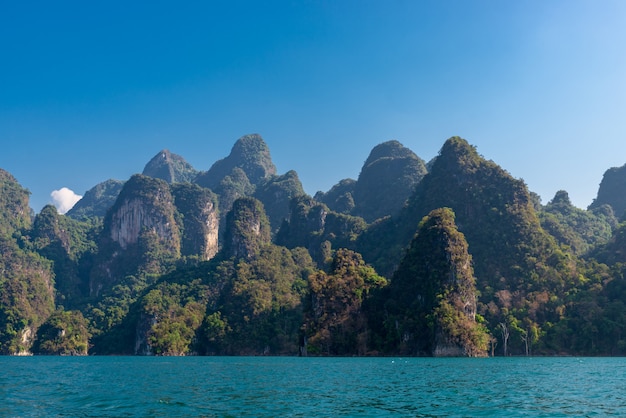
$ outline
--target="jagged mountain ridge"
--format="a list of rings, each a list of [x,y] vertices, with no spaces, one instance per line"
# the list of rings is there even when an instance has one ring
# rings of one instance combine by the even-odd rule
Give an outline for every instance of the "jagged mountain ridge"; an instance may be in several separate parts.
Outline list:
[[[401,342],[414,333],[419,341],[434,329],[421,327],[425,318],[455,319],[461,328],[449,328],[450,333],[435,332],[434,344],[417,349],[433,355],[468,354],[483,342],[484,330],[505,353],[622,353],[626,342],[621,336],[626,320],[619,307],[626,294],[621,263],[623,251],[622,227],[607,239],[616,223],[608,206],[591,211],[573,210],[565,191],[543,207],[520,180],[512,178],[505,170],[480,156],[464,139],[454,137],[445,142],[438,157],[429,164],[431,170],[418,181],[400,211],[370,221],[338,211],[303,193],[296,173],[270,174],[251,183],[245,164],[235,166],[218,182],[217,192],[190,182],[176,183],[141,175],[132,176],[126,183],[104,218],[86,216],[87,223],[56,214],[50,206],[32,224],[13,210],[3,210],[12,216],[2,222],[8,256],[48,268],[47,285],[34,275],[0,277],[0,285],[11,290],[21,280],[36,285],[17,295],[19,300],[42,288],[34,311],[25,304],[12,305],[8,298],[0,308],[0,340],[4,352],[32,349],[42,353],[83,353],[89,344],[91,353],[130,354],[241,354],[294,353],[356,355],[403,353]],[[478,298],[468,317],[460,314],[469,301],[442,280],[441,292],[452,292],[447,304],[431,307],[408,321],[397,316],[397,325],[385,321],[390,288],[395,295],[411,294],[410,286],[392,273],[399,264],[406,271],[441,277],[467,275],[466,284],[474,281]],[[428,257],[434,241],[427,239],[418,253],[406,253],[416,233],[424,237],[422,217],[430,215],[444,237],[457,236],[462,263],[451,267],[439,262],[452,254]],[[399,143],[391,141],[373,149],[361,173],[382,162],[381,167],[402,155],[414,162]],[[54,337],[70,327],[81,328],[88,323],[90,338],[81,332],[75,340]],[[26,312],[26,327],[6,320],[15,309]],[[352,195],[357,181],[339,182],[339,190]],[[2,180],[3,190],[20,190],[6,175]],[[58,307],[75,311],[52,314],[51,296]],[[390,280],[388,284],[366,264],[371,264]],[[16,208],[13,199],[4,199],[2,208]],[[458,339],[476,338],[473,345],[462,345]],[[591,335],[589,321],[603,325]],[[29,321],[28,311],[36,312],[39,319]],[[16,193],[16,201],[24,203],[23,194]],[[216,209],[230,199],[230,207]],[[401,323],[406,332],[396,335]],[[260,141],[258,136],[243,141]],[[461,268],[471,262],[473,269]]]

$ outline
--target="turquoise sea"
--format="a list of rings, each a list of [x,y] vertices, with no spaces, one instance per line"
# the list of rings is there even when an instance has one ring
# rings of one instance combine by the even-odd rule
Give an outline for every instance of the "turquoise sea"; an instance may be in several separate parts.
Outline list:
[[[426,417],[535,416],[539,417],[592,416],[626,416],[626,358],[490,358],[478,359],[456,358],[313,358],[277,357],[0,357],[0,417],[198,417],[376,417],[391,416]]]

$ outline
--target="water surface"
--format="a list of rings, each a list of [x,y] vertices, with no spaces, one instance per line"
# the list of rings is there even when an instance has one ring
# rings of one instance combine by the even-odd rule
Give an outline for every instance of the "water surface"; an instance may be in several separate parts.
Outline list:
[[[552,417],[581,416],[626,416],[626,358],[487,358],[483,359],[381,358],[216,357],[0,357],[0,416],[41,417],[125,417],[142,416],[165,417],[270,417],[339,416],[370,417],[393,416],[422,417],[537,416]]]

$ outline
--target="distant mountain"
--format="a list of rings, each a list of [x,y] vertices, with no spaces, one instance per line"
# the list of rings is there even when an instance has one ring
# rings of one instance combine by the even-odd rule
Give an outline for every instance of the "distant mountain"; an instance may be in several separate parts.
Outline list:
[[[242,170],[250,184],[256,186],[276,173],[276,168],[271,159],[269,148],[261,136],[257,134],[253,134],[244,136],[237,140],[227,157],[214,163],[208,171],[200,173],[195,180],[198,185],[212,189],[217,189],[223,179],[228,176],[232,175],[234,169],[238,168]]]
[[[142,173],[143,175],[164,180],[169,183],[178,183],[191,182],[197,177],[198,173],[184,158],[165,149],[155,155],[146,165]]]
[[[124,184],[124,181],[110,179],[95,186],[86,192],[84,196],[65,214],[70,217],[79,220],[94,217],[98,217],[103,218],[109,208],[113,206]]]
[[[600,184],[597,196],[588,208],[590,209],[597,208],[604,204],[608,204],[612,207],[616,217],[621,220],[624,220],[626,213],[626,164],[620,167],[614,167],[609,169],[604,173],[603,178]]]
[[[542,227],[562,244],[569,246],[575,254],[581,255],[599,245],[604,244],[611,238],[613,226],[617,223],[611,207],[607,205],[599,206],[592,210],[585,211],[574,206],[571,202],[567,192],[562,190],[557,192],[553,199],[544,207],[540,209],[539,216]]]
[[[283,221],[289,218],[289,210],[291,200],[296,197],[305,195],[305,193],[297,173],[292,170],[280,176],[276,175],[269,178],[268,180],[257,186],[253,196],[262,202],[271,225],[271,229],[272,233],[277,232]]]
[[[317,193],[315,197],[318,201],[325,203],[329,208],[335,211],[362,217],[368,222],[387,216],[398,214],[417,185],[427,172],[424,161],[396,140],[382,143],[373,148],[363,166],[357,181],[346,179],[334,186],[326,193]]]
[[[385,216],[398,214],[417,185],[427,173],[425,163],[410,150],[397,141],[389,141],[376,146],[371,152],[363,167],[355,185],[353,196],[355,205],[354,215],[363,217],[366,221],[370,222]]]

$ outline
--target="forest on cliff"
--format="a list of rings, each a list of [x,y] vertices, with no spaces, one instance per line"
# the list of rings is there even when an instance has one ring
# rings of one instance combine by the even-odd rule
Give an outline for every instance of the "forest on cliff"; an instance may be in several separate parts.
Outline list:
[[[513,355],[626,355],[626,167],[607,169],[594,202],[586,210],[573,206],[566,191],[559,191],[546,205],[520,180],[492,161],[486,160],[465,139],[453,137],[444,142],[438,156],[427,163],[397,141],[384,142],[372,149],[357,179],[342,179],[328,191],[307,196],[295,171],[278,174],[268,147],[260,135],[254,134],[237,139],[230,154],[202,172],[168,150],[159,151],[139,175],[94,185],[68,213],[61,216],[51,204],[35,215],[29,207],[29,192],[9,173],[0,168],[0,354],[102,355],[107,354],[164,355],[354,355],[460,356]]]

